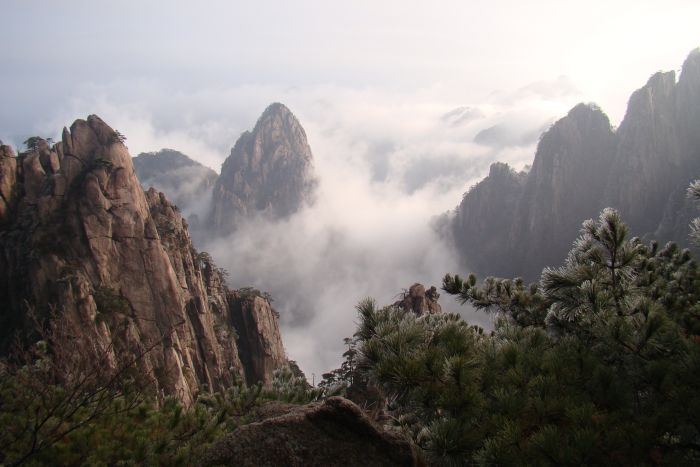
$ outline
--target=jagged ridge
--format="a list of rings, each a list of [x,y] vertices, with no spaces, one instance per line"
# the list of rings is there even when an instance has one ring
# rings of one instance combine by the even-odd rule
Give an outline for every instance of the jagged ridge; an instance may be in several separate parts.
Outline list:
[[[132,160],[119,134],[94,115],[63,130],[62,141],[51,147],[43,140],[37,150],[14,157],[9,146],[0,147],[0,300],[4,305],[0,313],[1,347],[6,352],[13,331],[29,332],[28,307],[44,318],[53,309],[61,319],[74,319],[99,348],[111,348],[113,362],[145,353],[138,363],[140,376],[164,393],[176,395],[187,404],[203,389],[217,390],[232,384],[238,378],[245,380],[247,371],[238,354],[244,348],[269,371],[285,363],[276,317],[270,307],[257,301],[245,307],[240,304],[253,299],[231,295],[209,257],[196,252],[191,243],[186,223],[164,195],[153,190],[144,193],[135,176]],[[248,321],[264,321],[266,335],[253,335],[236,343],[234,321],[243,310]],[[264,341],[274,352],[256,354],[256,341]]]
[[[693,215],[693,206],[684,194],[689,182],[700,175],[700,111],[700,50],[693,50],[685,62],[677,83],[673,72],[656,74],[630,98],[626,114],[618,130],[614,132],[606,115],[595,105],[580,104],[545,132],[539,142],[532,168],[527,174],[516,174],[504,164],[493,165],[489,176],[466,193],[451,223],[452,236],[465,264],[481,274],[503,276],[522,276],[534,281],[545,265],[561,263],[568,251],[583,220],[596,217],[603,208],[610,206],[619,210],[632,232],[666,241],[688,242],[688,224]]]

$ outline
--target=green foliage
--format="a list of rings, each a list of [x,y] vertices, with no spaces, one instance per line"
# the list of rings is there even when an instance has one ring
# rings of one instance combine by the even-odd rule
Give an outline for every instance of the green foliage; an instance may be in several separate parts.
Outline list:
[[[463,302],[496,314],[496,328],[490,335],[450,314],[417,317],[390,307],[378,310],[372,301],[362,301],[358,307],[359,323],[357,332],[358,370],[385,395],[393,422],[404,430],[436,465],[531,465],[692,465],[700,462],[700,277],[698,268],[688,251],[671,244],[663,248],[627,237],[627,229],[615,211],[607,209],[597,221],[587,221],[563,267],[545,269],[539,284],[525,285],[522,280],[488,278],[480,285],[474,277],[445,276],[443,288]]]
[[[310,387],[299,368],[293,363],[275,372],[272,387],[264,388],[259,384],[248,387],[239,381],[227,390],[215,393],[202,392],[191,406],[185,407],[174,398],[164,398],[140,376],[138,369],[140,358],[161,344],[157,341],[138,355],[114,360],[115,350],[113,346],[102,347],[81,332],[80,322],[64,314],[54,316],[47,326],[37,325],[43,339],[28,349],[18,348],[12,358],[0,362],[0,465],[196,465],[209,446],[222,435],[256,419],[256,408],[269,401],[280,400],[292,403],[304,403],[318,398],[321,392]],[[122,304],[117,293],[107,289],[99,289],[98,302],[108,309],[117,310]]]
[[[270,304],[274,301],[270,293],[265,291],[261,291],[258,289],[251,287],[243,287],[235,290],[240,294],[242,298],[247,298],[260,297],[266,299]]]
[[[53,384],[43,387],[38,393],[30,389],[36,387],[27,380],[37,368],[26,368],[14,373],[3,371],[0,383],[0,422],[5,428],[0,434],[0,463],[11,465],[26,463],[33,465],[194,465],[212,442],[222,435],[249,421],[251,410],[262,402],[260,386],[248,388],[239,385],[222,394],[202,395],[192,407],[186,408],[173,398],[168,398],[158,404],[152,399],[146,399],[133,388],[123,390],[109,397],[94,399],[72,411],[70,404],[57,402],[65,399],[65,387]]]
[[[49,139],[45,139],[41,137],[37,136],[32,136],[23,142],[27,149],[27,151],[34,151],[38,150],[39,144],[43,141],[45,141],[50,142],[50,137]]]
[[[128,314],[130,307],[128,300],[115,290],[107,287],[98,287],[93,294],[97,309],[99,313],[103,313],[112,314],[116,313],[123,314]]]
[[[700,218],[695,218],[691,223],[691,237],[695,243],[695,244],[700,246]],[[688,196],[696,201],[696,202],[700,201],[700,180],[696,180],[689,186],[688,191]]]
[[[348,396],[348,391],[353,385],[359,376],[357,372],[357,339],[345,338],[344,341],[347,349],[343,354],[344,360],[340,367],[322,375],[322,380],[318,386],[323,392],[324,397],[337,396]]]
[[[121,133],[117,130],[114,130],[111,141],[113,143],[118,143],[124,145],[125,145],[126,139],[128,138]]]
[[[304,375],[294,361],[290,364],[278,369],[273,372],[272,387],[262,392],[265,397],[272,400],[280,400],[286,402],[297,404],[304,404],[320,398],[321,394],[320,390],[312,387],[307,381]]]

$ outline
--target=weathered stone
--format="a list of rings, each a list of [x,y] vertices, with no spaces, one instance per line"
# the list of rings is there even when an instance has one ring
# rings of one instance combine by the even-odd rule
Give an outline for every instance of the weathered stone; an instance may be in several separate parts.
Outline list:
[[[419,316],[430,314],[437,314],[442,312],[441,307],[438,302],[439,294],[434,286],[426,291],[425,287],[421,284],[415,283],[407,291],[402,299],[394,303],[394,306],[398,307],[405,311],[410,311]]]
[[[332,397],[321,403],[315,403],[289,409],[287,413],[243,426],[218,440],[207,452],[201,462],[206,466],[234,465],[241,466],[406,466],[423,465],[408,441],[398,433],[380,429],[367,417],[357,405],[342,397]]]
[[[251,381],[259,381],[266,385],[271,384],[273,371],[284,365],[287,360],[278,329],[279,328],[277,314],[273,309],[267,299],[255,293],[243,294],[237,290],[228,295],[228,302],[232,322],[239,334],[239,346],[240,356],[246,371],[246,380]]]
[[[242,134],[224,163],[214,189],[210,223],[217,232],[225,234],[231,232],[241,219],[257,215],[265,215],[274,218],[286,218],[311,201],[316,182],[313,173],[313,157],[303,129],[292,113],[283,104],[275,103],[268,107],[257,122],[253,131]]]
[[[14,331],[21,331],[31,324],[26,317],[27,305],[44,314],[49,308],[78,321],[87,336],[111,352],[110,361],[117,363],[137,356],[140,377],[155,384],[155,390],[174,395],[189,404],[200,391],[222,389],[245,377],[246,372],[240,360],[227,299],[227,290],[210,258],[197,254],[192,246],[187,227],[178,211],[163,195],[152,190],[145,194],[136,179],[131,157],[116,133],[95,115],[73,123],[70,132],[64,130],[62,143],[51,148],[41,144],[37,151],[21,156],[17,165],[4,148],[0,158],[0,185],[4,201],[6,192],[15,206],[11,211],[0,205],[0,216],[6,216],[0,234],[0,352],[6,349]],[[276,320],[268,320],[263,327],[266,334],[261,342],[275,341],[277,355],[283,351]],[[273,366],[264,363],[260,379],[270,381]],[[249,359],[256,362],[256,347]],[[266,362],[268,353],[259,357]]]

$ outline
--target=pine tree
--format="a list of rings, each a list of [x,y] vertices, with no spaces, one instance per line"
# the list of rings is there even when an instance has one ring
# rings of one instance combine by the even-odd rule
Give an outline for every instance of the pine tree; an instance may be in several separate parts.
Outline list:
[[[481,285],[475,277],[445,276],[443,289],[466,303],[496,315],[496,328],[490,335],[450,314],[418,317],[390,307],[378,309],[371,300],[358,305],[359,323],[357,334],[358,370],[386,396],[392,421],[404,430],[436,465],[492,464],[497,465],[546,464],[583,465],[688,465],[700,462],[700,345],[700,274],[691,254],[671,243],[660,249],[656,243],[645,244],[635,238],[629,239],[626,227],[615,210],[605,209],[596,221],[587,221],[562,267],[545,269],[538,284],[525,285],[522,280],[487,278]]]

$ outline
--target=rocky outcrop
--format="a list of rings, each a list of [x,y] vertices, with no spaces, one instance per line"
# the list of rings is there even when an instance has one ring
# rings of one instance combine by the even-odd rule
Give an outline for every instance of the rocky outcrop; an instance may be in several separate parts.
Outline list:
[[[152,187],[159,191],[166,193],[167,197],[176,205],[187,219],[191,228],[193,223],[197,225],[201,221],[206,220],[210,203],[212,191],[218,175],[212,170],[178,151],[171,149],[161,149],[160,151],[148,153],[142,153],[132,159],[136,174],[144,189]]]
[[[14,203],[16,183],[17,165],[17,161],[10,147],[4,145],[0,145],[0,226],[10,217],[10,208]]]
[[[509,270],[512,260],[502,252],[507,240],[506,234],[511,230],[518,203],[522,193],[527,174],[523,172],[517,173],[506,164],[497,162],[491,165],[488,176],[470,189],[464,196],[451,222],[451,232],[456,249],[474,270],[491,274],[503,274]]]
[[[243,132],[222,167],[220,176],[215,185],[210,223],[214,230],[220,233],[230,233],[242,219],[256,215],[262,215],[274,218],[286,218],[311,201],[316,182],[313,173],[313,158],[304,131],[296,117],[283,104],[275,103],[268,107],[257,122],[252,132]]]
[[[570,249],[582,222],[609,206],[620,211],[632,234],[688,244],[689,222],[694,210],[685,197],[685,190],[692,180],[700,177],[700,111],[700,51],[696,50],[687,58],[677,84],[674,72],[653,74],[646,85],[631,95],[626,115],[618,130],[614,132],[607,117],[596,106],[579,104],[547,131],[540,140],[531,170],[526,174],[516,174],[503,164],[493,165],[489,176],[466,193],[451,222],[451,234],[465,265],[481,275],[519,276],[536,281],[544,266],[560,264]]]
[[[397,433],[383,430],[374,425],[357,405],[341,397],[332,397],[324,401],[288,409],[286,413],[258,422],[242,426],[214,443],[205,455],[202,464],[206,466],[234,465],[249,466],[404,466],[423,465],[406,439]]]
[[[286,356],[279,333],[278,314],[272,307],[268,299],[257,291],[248,289],[244,289],[231,292],[227,295],[231,320],[239,335],[238,339],[240,355],[245,367],[247,381],[260,381],[267,385],[271,384],[273,371],[285,365],[287,361]]]
[[[80,324],[84,336],[94,341],[96,349],[107,349],[114,364],[136,358],[140,377],[158,391],[177,396],[185,403],[190,403],[199,391],[221,389],[246,376],[246,370],[239,358],[226,287],[208,255],[197,253],[192,246],[186,222],[164,195],[153,190],[144,193],[135,175],[132,160],[119,134],[94,115],[63,130],[62,141],[51,147],[43,140],[35,150],[6,161],[9,148],[3,148],[0,177],[6,209],[0,229],[0,350],[6,349],[15,331],[28,333],[32,325],[26,315],[30,308],[42,318],[55,313],[58,319],[69,319]],[[267,334],[279,347],[279,332],[272,322]]]
[[[412,312],[418,316],[422,316],[428,314],[438,314],[442,312],[441,307],[438,302],[439,296],[436,287],[432,286],[426,291],[425,287],[421,284],[415,282],[404,294],[403,298],[394,303],[394,306],[399,308],[407,312]]]

